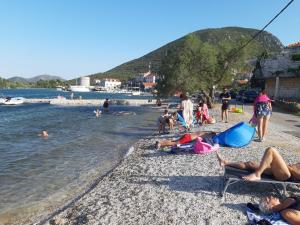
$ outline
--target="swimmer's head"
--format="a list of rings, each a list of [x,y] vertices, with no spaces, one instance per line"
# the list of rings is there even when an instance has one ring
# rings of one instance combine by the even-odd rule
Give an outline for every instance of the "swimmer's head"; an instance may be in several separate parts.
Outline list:
[[[41,136],[46,137],[48,137],[48,133],[45,129],[44,131],[43,129],[42,134]]]

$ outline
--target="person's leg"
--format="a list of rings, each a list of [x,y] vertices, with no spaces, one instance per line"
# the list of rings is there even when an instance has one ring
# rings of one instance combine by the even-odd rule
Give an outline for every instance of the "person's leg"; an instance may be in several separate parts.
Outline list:
[[[242,177],[246,180],[253,181],[260,180],[262,174],[266,169],[270,168],[275,179],[282,181],[286,180],[290,178],[291,174],[288,168],[288,167],[283,159],[276,149],[272,147],[268,147],[265,151],[264,155],[261,161],[258,169],[253,173],[247,176]]]
[[[262,138],[264,138],[265,137],[267,133],[268,125],[270,117],[269,114],[268,116],[264,116],[263,119],[263,121],[262,128],[263,126],[262,131]]]
[[[300,224],[300,211],[292,209],[287,209],[280,212],[281,215],[288,223],[293,224]]]
[[[156,144],[156,148],[159,149],[161,147],[173,146],[177,145],[178,141],[176,140],[163,140],[159,142],[157,140]]]
[[[228,120],[228,107],[225,111],[225,119],[226,117],[225,121],[227,124]]]
[[[228,166],[229,166],[240,169],[249,170],[254,170],[258,169],[259,165],[256,163],[251,161],[245,162],[230,162],[226,160],[218,153],[217,154],[217,158],[221,167]]]
[[[262,134],[263,124],[263,117],[259,116],[258,118],[257,116],[257,123],[258,133],[258,137],[261,141],[262,138]]]
[[[221,116],[222,122],[224,122],[224,118],[225,110],[224,112],[223,108],[222,106],[221,112]]]

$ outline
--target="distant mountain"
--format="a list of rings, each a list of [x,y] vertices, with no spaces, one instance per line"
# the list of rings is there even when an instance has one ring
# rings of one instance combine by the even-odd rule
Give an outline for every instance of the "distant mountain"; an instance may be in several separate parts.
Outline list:
[[[38,75],[40,76],[36,76],[32,78],[30,78],[26,79],[30,82],[36,82],[40,80],[59,80],[63,81],[66,80],[58,76],[46,75]]]
[[[37,76],[30,78],[17,77],[16,75],[16,77],[12,77],[7,80],[14,82],[27,83],[34,83],[40,80],[45,80],[43,81],[50,80],[59,80],[64,81],[64,79],[58,76],[46,75],[40,75],[38,76]]]
[[[29,82],[26,78],[16,76],[14,77],[13,77],[6,79],[12,82],[26,83],[30,83]]]
[[[116,67],[104,73],[99,73],[90,75],[91,79],[106,77],[114,77],[124,79],[135,76],[139,73],[148,71],[148,66],[151,61],[151,67],[153,72],[158,72],[163,57],[167,54],[169,50],[179,49],[182,45],[184,41],[188,36],[186,35],[155,50],[137,59],[127,62]],[[259,31],[257,29],[253,29],[238,27],[226,27],[224,28],[206,29],[193,32],[201,41],[210,43],[211,44],[216,44],[220,42],[225,40],[234,44],[239,43],[240,39],[249,40]],[[247,54],[246,58],[251,59],[257,57],[262,51],[266,50],[272,53],[280,52],[284,46],[277,37],[268,32],[264,31],[253,41],[255,43],[254,48],[248,48]]]

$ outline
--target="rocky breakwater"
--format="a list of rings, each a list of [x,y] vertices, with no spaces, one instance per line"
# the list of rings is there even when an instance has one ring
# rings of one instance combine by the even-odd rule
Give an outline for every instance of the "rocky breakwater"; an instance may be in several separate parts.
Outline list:
[[[79,105],[101,105],[103,104],[105,100],[103,99],[73,99],[75,100],[67,99],[60,99],[54,98],[56,99],[26,99],[25,103],[48,103],[56,105],[68,105],[72,106]],[[151,105],[155,104],[147,99],[112,99],[108,102],[112,105],[137,105],[135,106],[142,105]]]

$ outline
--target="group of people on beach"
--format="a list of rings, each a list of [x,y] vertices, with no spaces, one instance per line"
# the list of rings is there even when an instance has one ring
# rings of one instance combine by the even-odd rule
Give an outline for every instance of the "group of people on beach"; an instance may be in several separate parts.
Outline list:
[[[202,98],[198,99],[198,103],[195,110],[194,103],[184,93],[180,95],[181,102],[177,107],[176,111],[171,112],[170,113],[168,109],[164,110],[163,114],[159,116],[158,121],[158,133],[167,133],[166,129],[166,125],[168,125],[170,132],[174,131],[174,126],[179,120],[179,124],[184,127],[188,132],[194,124],[199,124],[199,125],[211,123],[215,123],[215,119],[211,116],[210,116],[206,98]],[[182,120],[179,119],[182,118]]]
[[[252,172],[248,175],[241,178],[247,181],[258,181],[262,179],[262,175],[265,174],[272,175],[277,181],[288,181],[286,180],[300,181],[300,163],[292,164],[287,164],[279,153],[277,149],[273,147],[268,147],[265,151],[261,161],[258,163],[252,161],[244,162],[231,162],[227,160],[217,151],[216,156],[221,167],[229,166],[239,169],[250,171]],[[291,224],[300,224],[300,198],[296,197],[291,197],[281,200],[278,198],[272,196],[268,196],[261,199],[259,206],[260,211],[267,214],[274,212],[279,212],[284,219]],[[267,133],[268,124],[272,111],[271,100],[263,89],[254,101],[253,112],[253,116],[250,122],[257,127],[258,142],[264,141]],[[175,140],[163,140],[155,143],[155,147],[158,149],[168,146],[179,146],[194,141],[199,137],[204,141],[211,143],[215,135],[218,135],[214,132],[209,132],[200,131],[192,133],[188,132]],[[228,116],[229,102],[231,97],[226,88],[220,96],[221,102],[222,100],[221,113],[222,121],[228,122]],[[183,98],[185,102],[182,104],[183,110],[182,114],[188,125],[191,126],[193,117],[192,104],[189,100]],[[205,107],[204,110],[209,111]]]

